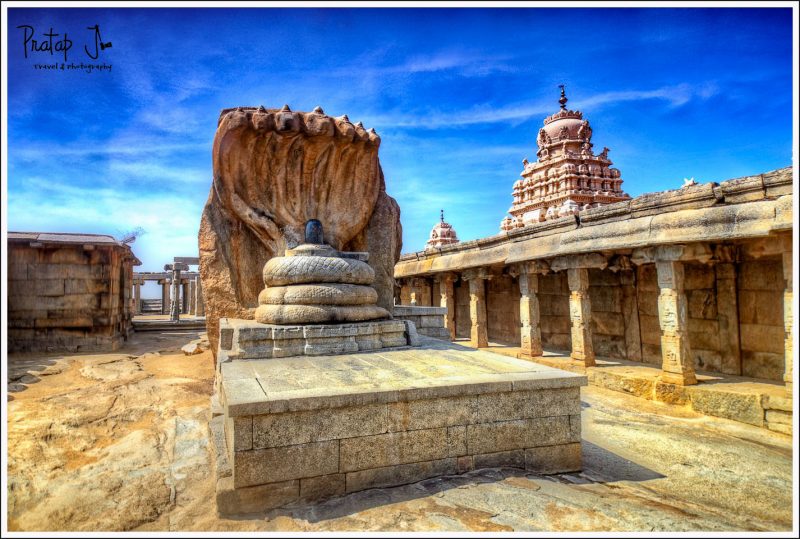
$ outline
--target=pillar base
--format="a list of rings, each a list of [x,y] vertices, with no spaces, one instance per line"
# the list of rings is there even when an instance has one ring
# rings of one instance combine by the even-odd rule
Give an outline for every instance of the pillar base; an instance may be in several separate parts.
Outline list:
[[[662,372],[658,379],[662,383],[672,384],[684,386],[689,385],[695,385],[698,383],[694,373],[687,373],[683,374],[677,373]]]
[[[585,367],[589,367],[596,366],[596,359],[592,356],[586,356],[585,354],[577,352],[572,352],[569,356],[573,359],[583,362]]]

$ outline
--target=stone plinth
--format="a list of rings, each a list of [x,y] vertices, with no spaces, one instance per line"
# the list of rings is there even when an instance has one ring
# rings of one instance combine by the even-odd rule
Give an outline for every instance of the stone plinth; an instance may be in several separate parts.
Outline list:
[[[408,320],[414,323],[416,329],[419,334],[439,339],[447,340],[451,340],[451,334],[449,329],[445,326],[445,322],[448,311],[446,307],[435,307],[403,306],[398,305],[393,307],[393,316],[398,319],[403,320]]]
[[[246,359],[264,359],[306,355],[313,356],[348,353],[411,345],[416,343],[417,334],[412,324],[399,320],[384,320],[342,324],[294,325],[278,325],[264,324],[251,320],[222,318],[220,322],[220,340],[217,358],[219,362]]]
[[[580,427],[580,386],[587,384],[584,376],[424,337],[421,348],[309,358],[302,357],[220,363],[220,400],[225,412],[212,426],[217,440],[224,440],[218,460],[217,509],[225,514],[259,512],[299,501],[307,502],[367,489],[409,483],[439,475],[461,473],[475,468],[505,466],[526,468],[539,473],[560,473],[581,470]]]

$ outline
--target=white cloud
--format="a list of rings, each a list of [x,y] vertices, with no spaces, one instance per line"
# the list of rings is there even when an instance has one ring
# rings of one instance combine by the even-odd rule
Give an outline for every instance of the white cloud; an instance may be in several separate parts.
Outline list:
[[[403,114],[377,115],[369,117],[369,121],[376,126],[389,127],[413,127],[417,129],[434,129],[514,121],[519,122],[553,113],[553,99],[531,104],[513,104],[497,107],[487,104],[472,107],[466,110],[448,112],[437,110],[417,113],[413,115]],[[580,98],[581,109],[596,109],[605,105],[632,101],[655,100],[665,101],[671,107],[680,107],[695,98],[705,100],[718,93],[718,87],[712,83],[692,85],[686,83],[673,86],[667,86],[651,90],[634,90],[607,92]]]
[[[129,193],[107,188],[88,188],[56,183],[37,177],[26,177],[22,183],[23,189],[9,191],[8,224],[9,230],[25,230],[98,233],[118,236],[137,227],[142,227],[146,233],[134,243],[133,251],[147,264],[140,269],[144,271],[156,271],[164,263],[171,261],[173,256],[197,256],[197,235],[206,191],[193,198],[145,189],[133,196]]]

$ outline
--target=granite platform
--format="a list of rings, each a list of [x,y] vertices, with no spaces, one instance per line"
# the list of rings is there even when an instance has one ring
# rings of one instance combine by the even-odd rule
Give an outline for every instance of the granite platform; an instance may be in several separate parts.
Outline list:
[[[211,422],[217,445],[217,504],[220,514],[256,513],[298,502],[311,502],[366,489],[406,484],[434,476],[466,472],[476,468],[507,466],[525,468],[538,473],[561,473],[581,470],[580,387],[587,384],[586,376],[422,336],[419,347],[316,357],[306,356],[221,362],[218,383],[222,414]]]
[[[280,358],[305,355],[314,356],[342,354],[416,345],[417,335],[414,324],[401,320],[381,320],[328,324],[282,325],[260,323],[254,320],[249,320],[230,318],[220,318],[220,337],[217,358],[219,363],[238,360]]]

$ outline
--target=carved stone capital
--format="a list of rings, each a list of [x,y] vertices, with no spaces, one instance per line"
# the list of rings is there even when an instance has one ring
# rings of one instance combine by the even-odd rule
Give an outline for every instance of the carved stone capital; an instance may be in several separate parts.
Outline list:
[[[739,250],[737,246],[729,244],[719,244],[713,247],[713,256],[709,263],[734,263],[739,262]]]
[[[450,283],[454,282],[458,280],[458,275],[454,273],[450,272],[445,272],[443,273],[438,273],[433,277],[436,282],[441,283]]]
[[[461,279],[468,281],[483,279],[491,279],[492,277],[487,267],[481,267],[479,268],[473,268],[465,270],[461,273]]]
[[[561,256],[552,260],[549,265],[552,271],[561,271],[567,269],[587,269],[591,268],[604,269],[608,266],[608,261],[606,257],[599,253],[582,254]]]
[[[631,259],[631,255],[615,255],[611,260],[609,264],[608,269],[614,272],[621,271],[630,271],[634,269],[634,265]]]

